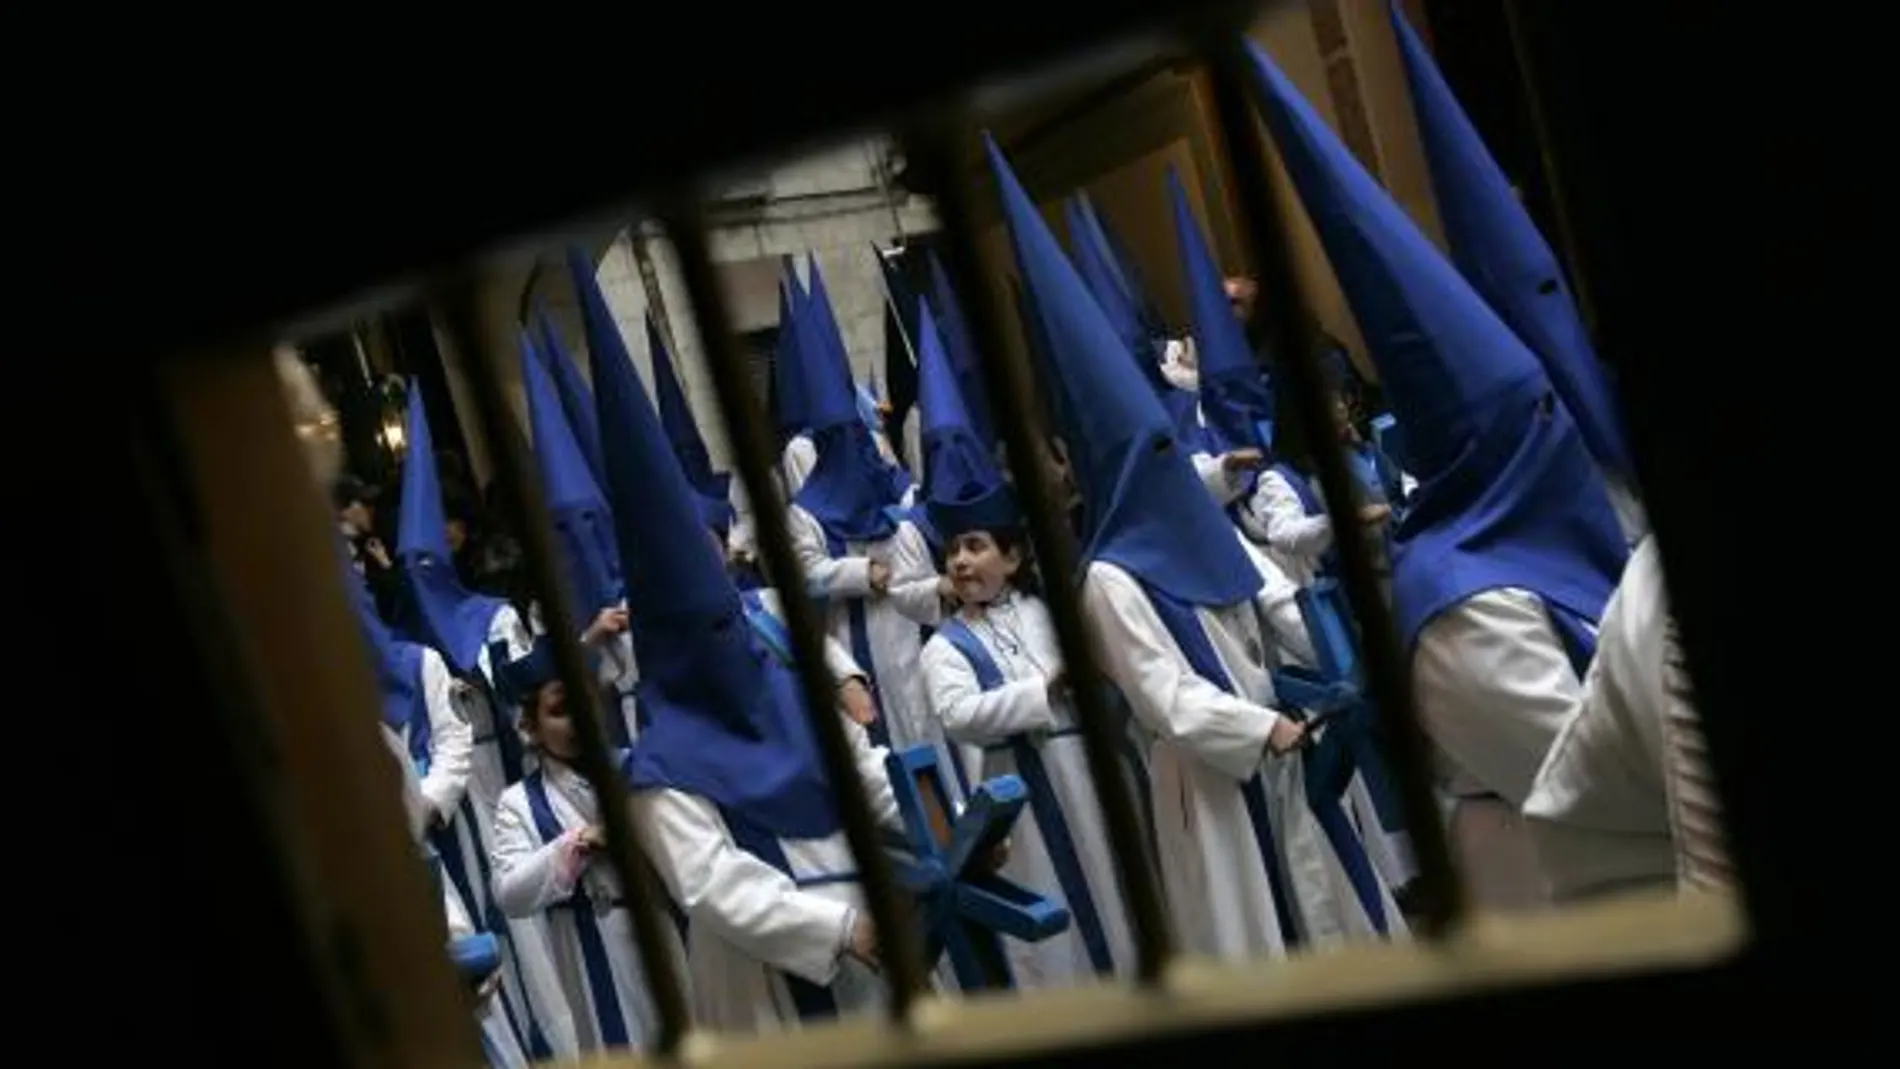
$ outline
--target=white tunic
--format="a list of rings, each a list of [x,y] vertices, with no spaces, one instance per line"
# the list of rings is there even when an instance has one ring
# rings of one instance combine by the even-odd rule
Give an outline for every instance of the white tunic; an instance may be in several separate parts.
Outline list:
[[[939,577],[924,539],[910,523],[899,523],[891,536],[876,542],[847,542],[842,557],[832,558],[822,524],[801,506],[793,505],[788,516],[790,532],[810,589],[830,598],[826,620],[830,637],[847,647],[876,682],[878,702],[891,747],[900,750],[926,743],[937,746],[954,795],[962,799],[951,762],[958,759],[928,710],[919,663],[922,626],[934,625],[941,615]],[[886,595],[870,596],[869,567],[873,560],[883,562],[891,573]],[[851,607],[861,605],[870,664],[863,665],[865,651],[853,645]]]
[[[687,914],[687,952],[695,1019],[700,1026],[738,1034],[797,1027],[801,1017],[786,975],[826,989],[840,1014],[863,1012],[883,1003],[882,983],[867,967],[845,955],[855,911],[863,905],[855,864],[842,831],[818,840],[778,840],[790,873],[739,846],[716,804],[703,797],[668,788],[635,792],[632,809],[650,857],[673,898]],[[887,829],[902,831],[902,820],[884,767],[885,750],[871,745],[861,727],[844,722],[875,817]]]
[[[815,444],[809,434],[801,433],[789,439],[783,451],[781,459],[781,472],[787,501],[791,500],[799,491],[817,463],[818,458]]]
[[[1637,884],[1672,881],[1676,873],[1664,752],[1665,709],[1670,703],[1665,683],[1665,634],[1668,616],[1653,539],[1638,547],[1601,619],[1597,653],[1585,679],[1582,699],[1562,726],[1542,764],[1523,808],[1553,900],[1563,901]]]
[[[503,604],[491,618],[488,633],[478,656],[478,667],[490,688],[485,692],[470,688],[461,693],[476,739],[474,770],[469,785],[488,858],[495,853],[495,818],[500,799],[508,784],[500,747],[500,732],[508,732],[519,740],[519,707],[500,703],[489,647],[504,643],[509,659],[525,656],[532,648],[534,634],[512,605]],[[494,911],[501,914],[503,931],[507,969],[502,986],[502,997],[508,1000],[521,1027],[537,1029],[552,1048],[558,1036],[566,1036],[571,1050],[573,1033],[572,1010],[561,993],[545,925],[509,916],[496,902]],[[534,769],[536,762],[524,743],[516,742],[516,749],[524,752],[524,772]],[[492,896],[494,872],[489,872],[488,890]]]
[[[1521,812],[1545,757],[1581,696],[1581,684],[1541,599],[1524,589],[1505,588],[1483,591],[1457,604],[1426,624],[1417,640],[1410,665],[1421,722],[1438,755],[1444,788],[1455,800],[1450,834],[1457,861],[1479,905],[1508,910],[1533,908],[1549,903],[1549,893]]]
[[[1332,548],[1333,534],[1331,519],[1328,514],[1309,515],[1299,495],[1283,473],[1269,469],[1261,473],[1243,513],[1245,530],[1264,544],[1293,580],[1302,586],[1310,585],[1320,570],[1322,557]]]
[[[582,908],[592,920],[609,968],[613,999],[632,1046],[640,1047],[657,1026],[621,889],[604,856],[590,858],[571,883],[564,881],[559,863],[560,840],[546,841],[536,826],[525,780],[505,790],[497,810],[493,861],[494,891],[500,907],[508,916],[540,930],[551,957],[551,976],[527,975],[535,1007],[562,1005],[571,1011],[563,1021],[540,1017],[544,1035],[556,1056],[571,1057],[604,1049],[600,1009],[590,980],[577,915]],[[563,833],[600,822],[599,808],[593,790],[570,766],[544,759],[540,772],[551,810]],[[577,890],[584,891],[590,901],[583,906],[570,900]]]
[[[1253,603],[1195,612],[1237,695],[1196,674],[1136,579],[1117,566],[1100,560],[1090,563],[1083,587],[1084,602],[1102,642],[1104,670],[1154,737],[1150,765],[1159,867],[1180,938],[1189,951],[1227,958],[1284,954],[1294,937],[1320,947],[1375,932],[1305,801],[1301,758],[1267,756],[1267,738],[1277,718],[1264,641]],[[1261,776],[1280,870],[1292,887],[1291,901],[1278,903],[1293,917],[1294,932],[1285,931],[1278,917],[1274,889],[1241,788],[1256,775]],[[1378,888],[1390,934],[1399,935],[1406,927],[1382,882]]]
[[[984,691],[969,660],[940,633],[923,646],[922,666],[932,711],[952,741],[981,748],[983,766],[973,782],[1021,772],[1011,743],[1022,740],[1039,754],[1055,811],[1074,847],[1073,863],[1093,906],[1115,974],[1130,975],[1134,965],[1134,947],[1101,809],[1071,708],[1050,702],[1046,680],[1061,668],[1062,659],[1046,607],[1036,598],[1009,591],[982,611],[962,618],[1007,681],[994,690]],[[1005,949],[1019,989],[1053,986],[1096,974],[1081,931],[1082,918],[1067,895],[1032,806],[1016,822],[1003,875],[1068,906],[1073,921],[1068,931],[1038,944],[1006,939]]]

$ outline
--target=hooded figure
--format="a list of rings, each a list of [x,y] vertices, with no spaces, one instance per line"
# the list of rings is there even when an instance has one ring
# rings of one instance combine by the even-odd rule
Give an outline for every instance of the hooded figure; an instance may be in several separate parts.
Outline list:
[[[1597,467],[1544,367],[1335,137],[1262,51],[1250,45],[1258,106],[1359,323],[1386,396],[1405,432],[1407,458],[1419,485],[1394,538],[1393,607],[1424,724],[1445,759],[1448,791],[1461,800],[1452,830],[1479,898],[1494,906],[1528,905],[1543,899],[1543,888],[1517,812],[1578,691],[1594,649],[1596,623],[1626,561],[1624,541]]]
[[[1452,93],[1424,45],[1394,4],[1388,10],[1408,82],[1423,146],[1452,261],[1463,277],[1536,357],[1604,477],[1629,543],[1633,546],[1648,529],[1636,490],[1635,472],[1619,408],[1607,370],[1597,356],[1556,257]]]
[[[411,383],[406,420],[407,459],[404,465],[396,552],[407,582],[411,634],[440,652],[457,677],[483,682],[486,695],[470,702],[470,718],[476,746],[474,776],[482,791],[491,799],[523,773],[523,756],[518,738],[504,727],[514,720],[511,710],[494,708],[494,667],[526,651],[533,641],[528,621],[506,600],[469,591],[462,584],[452,562],[430,428],[419,388]]]
[[[817,461],[789,509],[788,526],[811,593],[829,599],[828,631],[871,676],[881,716],[870,726],[873,740],[900,749],[925,742],[939,745],[945,768],[962,773],[927,713],[916,663],[923,627],[936,625],[941,608],[940,582],[926,539],[891,497],[890,473],[858,411],[857,399],[844,361],[825,340],[822,279],[814,272],[811,308],[800,318],[798,347],[804,359],[801,384]]]
[[[852,391],[853,402],[859,407],[861,422],[867,422],[878,485],[887,505],[903,508],[910,506],[913,493],[912,480],[898,461],[885,433],[883,417],[874,384],[869,393],[853,382],[849,355],[833,310],[816,257],[808,259],[810,297],[806,309],[808,333],[804,335],[828,361],[835,365]],[[808,392],[807,405],[816,404]],[[814,411],[808,408],[808,416],[815,418]]]
[[[868,923],[857,920],[861,899],[820,756],[769,590],[739,594],[726,575],[715,544],[694,504],[697,497],[636,377],[617,329],[606,315],[588,316],[589,346],[601,425],[618,430],[603,440],[607,478],[630,595],[644,608],[633,624],[643,663],[641,698],[645,728],[623,766],[634,792],[635,819],[660,874],[684,918],[696,1021],[732,1033],[774,1028],[785,1022],[875,1006],[882,998],[877,978],[850,954],[870,952]],[[876,814],[893,830],[901,826],[880,751],[868,745],[862,730],[847,724]],[[841,680],[857,675],[849,659],[833,646],[829,666]],[[630,935],[621,935],[619,949],[631,951]]]
[[[1051,347],[1050,378],[1085,504],[1083,601],[1103,653],[1103,667],[1153,741],[1149,761],[1159,867],[1179,934],[1190,951],[1235,958],[1403,928],[1388,892],[1373,876],[1370,909],[1359,906],[1348,871],[1364,872],[1364,849],[1355,839],[1331,848],[1305,802],[1299,746],[1305,734],[1296,711],[1276,709],[1269,672],[1278,658],[1276,638],[1304,630],[1290,605],[1271,613],[1257,600],[1262,577],[1233,525],[1200,485],[1168,417],[992,142],[987,148],[1028,303]]]
[[[1010,968],[1020,988],[1048,987],[1092,975],[1116,975],[1133,965],[1132,942],[1097,799],[1063,680],[1062,659],[1047,609],[1034,594],[1026,542],[1011,490],[973,427],[926,301],[919,313],[919,399],[926,464],[926,509],[946,541],[946,556],[961,606],[924,647],[921,663],[932,711],[950,740],[960,745],[977,781],[1014,773],[1028,786],[1032,820],[1018,822],[1004,874],[1026,886],[1057,888],[1075,923],[1066,933],[1039,943],[1005,941]]]
[[[624,608],[624,585],[612,530],[612,519],[599,485],[590,472],[577,436],[556,397],[558,378],[551,379],[524,331],[521,338],[523,379],[534,449],[572,607],[584,620],[597,620]],[[602,655],[598,663],[602,685],[612,688],[618,713],[615,738],[630,739],[636,730],[637,712],[633,695],[639,670],[630,638],[623,631],[613,635],[597,634]],[[586,426],[595,426],[594,414],[586,412]]]

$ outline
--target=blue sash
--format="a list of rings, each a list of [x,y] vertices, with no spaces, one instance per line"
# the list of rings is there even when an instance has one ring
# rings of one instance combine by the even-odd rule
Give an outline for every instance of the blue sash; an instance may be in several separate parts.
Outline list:
[[[610,962],[595,916],[595,905],[579,883],[568,898],[552,907],[568,910],[573,919],[586,979],[594,1005],[596,1020],[604,1044],[608,1046],[630,1046],[630,1040]],[[537,771],[524,777],[523,784],[536,830],[544,845],[556,841],[565,830],[552,808],[541,773]]]
[[[1037,747],[1023,733],[1010,736],[1006,744],[1028,789],[1032,813],[1052,863],[1064,897],[1074,917],[1091,963],[1097,975],[1112,975],[1114,966],[1103,925],[1091,891],[1081,869],[1071,833]],[[937,632],[971,664],[981,689],[987,692],[1001,687],[1007,680],[984,644],[962,620],[954,617],[944,622]]]
[[[1369,860],[1336,795],[1327,795],[1329,781],[1336,781],[1337,743],[1332,747],[1316,747],[1303,755],[1303,764],[1309,764],[1305,795],[1376,931],[1385,934],[1387,929],[1382,898]],[[1143,584],[1157,614],[1196,673],[1232,695],[1237,692],[1192,607]],[[1257,772],[1240,786],[1275,897],[1275,908],[1290,947],[1303,941],[1292,921],[1291,898],[1293,887],[1281,870],[1261,776]],[[1315,762],[1314,751],[1321,751]]]

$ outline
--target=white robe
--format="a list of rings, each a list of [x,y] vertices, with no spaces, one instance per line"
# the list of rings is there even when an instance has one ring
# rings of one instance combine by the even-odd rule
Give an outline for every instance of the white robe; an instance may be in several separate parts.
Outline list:
[[[1294,488],[1282,473],[1270,469],[1262,472],[1243,512],[1243,525],[1250,535],[1262,542],[1291,579],[1303,587],[1311,584],[1319,572],[1321,559],[1333,546],[1332,518],[1325,512],[1310,516]]]
[[[716,803],[673,788],[636,791],[632,803],[636,821],[661,880],[687,916],[687,957],[696,1023],[721,1032],[740,1034],[798,1027],[801,1022],[785,973],[828,990],[842,1016],[880,1007],[884,998],[881,981],[869,968],[845,955],[855,911],[864,907],[855,864],[842,832],[817,840],[780,840],[778,844],[791,870],[789,874],[737,845]],[[885,750],[871,745],[862,727],[844,722],[875,817],[886,829],[902,831],[902,822],[885,769]]]
[[[939,633],[924,645],[921,661],[931,707],[950,740],[981,748],[982,766],[974,781],[1021,773],[1011,743],[1023,738],[1039,753],[1056,810],[1074,847],[1073,862],[1095,910],[1115,974],[1130,975],[1135,963],[1134,945],[1099,802],[1071,708],[1050,702],[1046,682],[1063,664],[1047,608],[1039,600],[1010,591],[965,623],[985,648],[1006,681],[997,689],[984,691],[969,660]],[[1019,989],[1050,987],[1095,975],[1074,906],[1069,903],[1034,811],[1026,808],[1013,829],[1004,875],[1069,907],[1072,920],[1070,930],[1039,943],[1005,940],[1005,951]]]
[[[830,599],[826,618],[829,635],[846,647],[875,680],[879,709],[891,747],[899,751],[925,743],[937,746],[950,790],[960,804],[961,790],[951,762],[962,759],[944,739],[939,724],[930,716],[919,665],[922,627],[936,624],[942,609],[937,573],[927,543],[910,523],[899,523],[891,536],[873,543],[847,542],[844,557],[832,559],[822,524],[802,507],[793,505],[788,514],[790,533],[810,590]],[[863,652],[852,647],[850,604],[861,602],[871,664],[863,665]],[[886,595],[870,597],[869,564],[881,560],[891,571]],[[973,767],[977,755],[971,753],[962,768]]]
[[[1673,881],[1677,871],[1671,831],[1669,789],[1665,775],[1664,715],[1670,700],[1665,684],[1665,632],[1668,620],[1658,557],[1652,539],[1637,548],[1602,616],[1597,652],[1584,681],[1583,694],[1541,764],[1523,809],[1553,901],[1566,901],[1632,885]]]
[[[403,802],[410,833],[419,846],[436,811],[411,760],[404,740],[386,724],[380,724],[381,734],[401,773]],[[493,992],[477,1008],[476,1021],[492,1054],[491,1063],[509,1067],[526,1066],[527,1060],[499,998]],[[444,879],[441,886],[443,906],[449,938],[453,940],[475,934],[476,930],[451,883]]]
[[[535,634],[511,605],[503,604],[491,618],[487,635],[478,656],[478,668],[490,687],[486,693],[472,689],[463,695],[476,738],[475,763],[470,787],[491,865],[488,892],[493,895],[492,860],[495,848],[495,818],[500,799],[508,784],[498,736],[507,731],[519,740],[519,707],[504,703],[495,687],[495,666],[491,663],[490,646],[503,644],[511,661],[530,652]],[[572,1009],[561,996],[545,926],[512,917],[495,902],[504,930],[493,933],[505,937],[504,954],[507,971],[501,989],[522,1028],[538,1032],[551,1049],[556,1049],[557,1036],[573,1036]],[[524,743],[515,745],[523,754],[523,772],[532,771],[536,762]]]
[[[1136,579],[1117,566],[1098,559],[1089,565],[1082,596],[1103,644],[1104,669],[1144,726],[1153,734],[1150,767],[1159,866],[1178,933],[1187,951],[1232,959],[1260,954],[1283,955],[1295,935],[1316,948],[1375,933],[1304,798],[1304,772],[1298,756],[1268,757],[1267,738],[1277,719],[1264,642],[1254,604],[1195,611],[1210,643],[1239,693],[1233,695],[1195,673]],[[1298,931],[1285,932],[1276,912],[1274,891],[1240,787],[1257,774],[1262,778],[1280,869],[1293,889],[1288,908]],[[1378,886],[1389,933],[1396,936],[1406,927],[1383,881]]]
[[[817,463],[818,458],[815,444],[808,433],[800,433],[789,440],[783,451],[781,459],[781,472],[787,501],[791,500],[799,491]]]
[[[1451,814],[1451,837],[1455,858],[1479,906],[1505,910],[1535,909],[1551,899],[1520,809],[1530,795],[1540,766],[1581,696],[1581,683],[1540,598],[1524,589],[1502,588],[1479,592],[1443,612],[1420,630],[1411,661],[1415,697],[1423,726],[1437,752],[1444,789],[1456,801]]]
[[[618,882],[604,857],[589,859],[573,884],[563,884],[556,861],[557,845],[544,840],[536,827],[524,780],[506,789],[497,808],[493,864],[495,896],[502,910],[521,927],[538,928],[551,957],[550,975],[527,974],[535,1007],[562,1005],[570,1011],[565,1020],[540,1019],[544,1035],[556,1056],[571,1057],[604,1049],[597,1006],[585,965],[574,905],[568,903],[575,890],[584,890],[592,901],[589,906],[612,975],[613,995],[633,1048],[642,1047],[657,1025],[634,940],[632,924]],[[544,760],[541,773],[552,811],[564,831],[599,823],[599,808],[592,789],[570,766]]]

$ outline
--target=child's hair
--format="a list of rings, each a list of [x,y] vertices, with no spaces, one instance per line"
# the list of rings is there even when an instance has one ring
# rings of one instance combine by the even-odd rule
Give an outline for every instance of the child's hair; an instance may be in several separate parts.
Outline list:
[[[1020,553],[1021,565],[1016,574],[1010,581],[1011,585],[1023,594],[1040,597],[1041,586],[1032,545],[1023,527],[1013,525],[991,529],[987,532],[1001,553],[1009,553],[1012,549]]]

